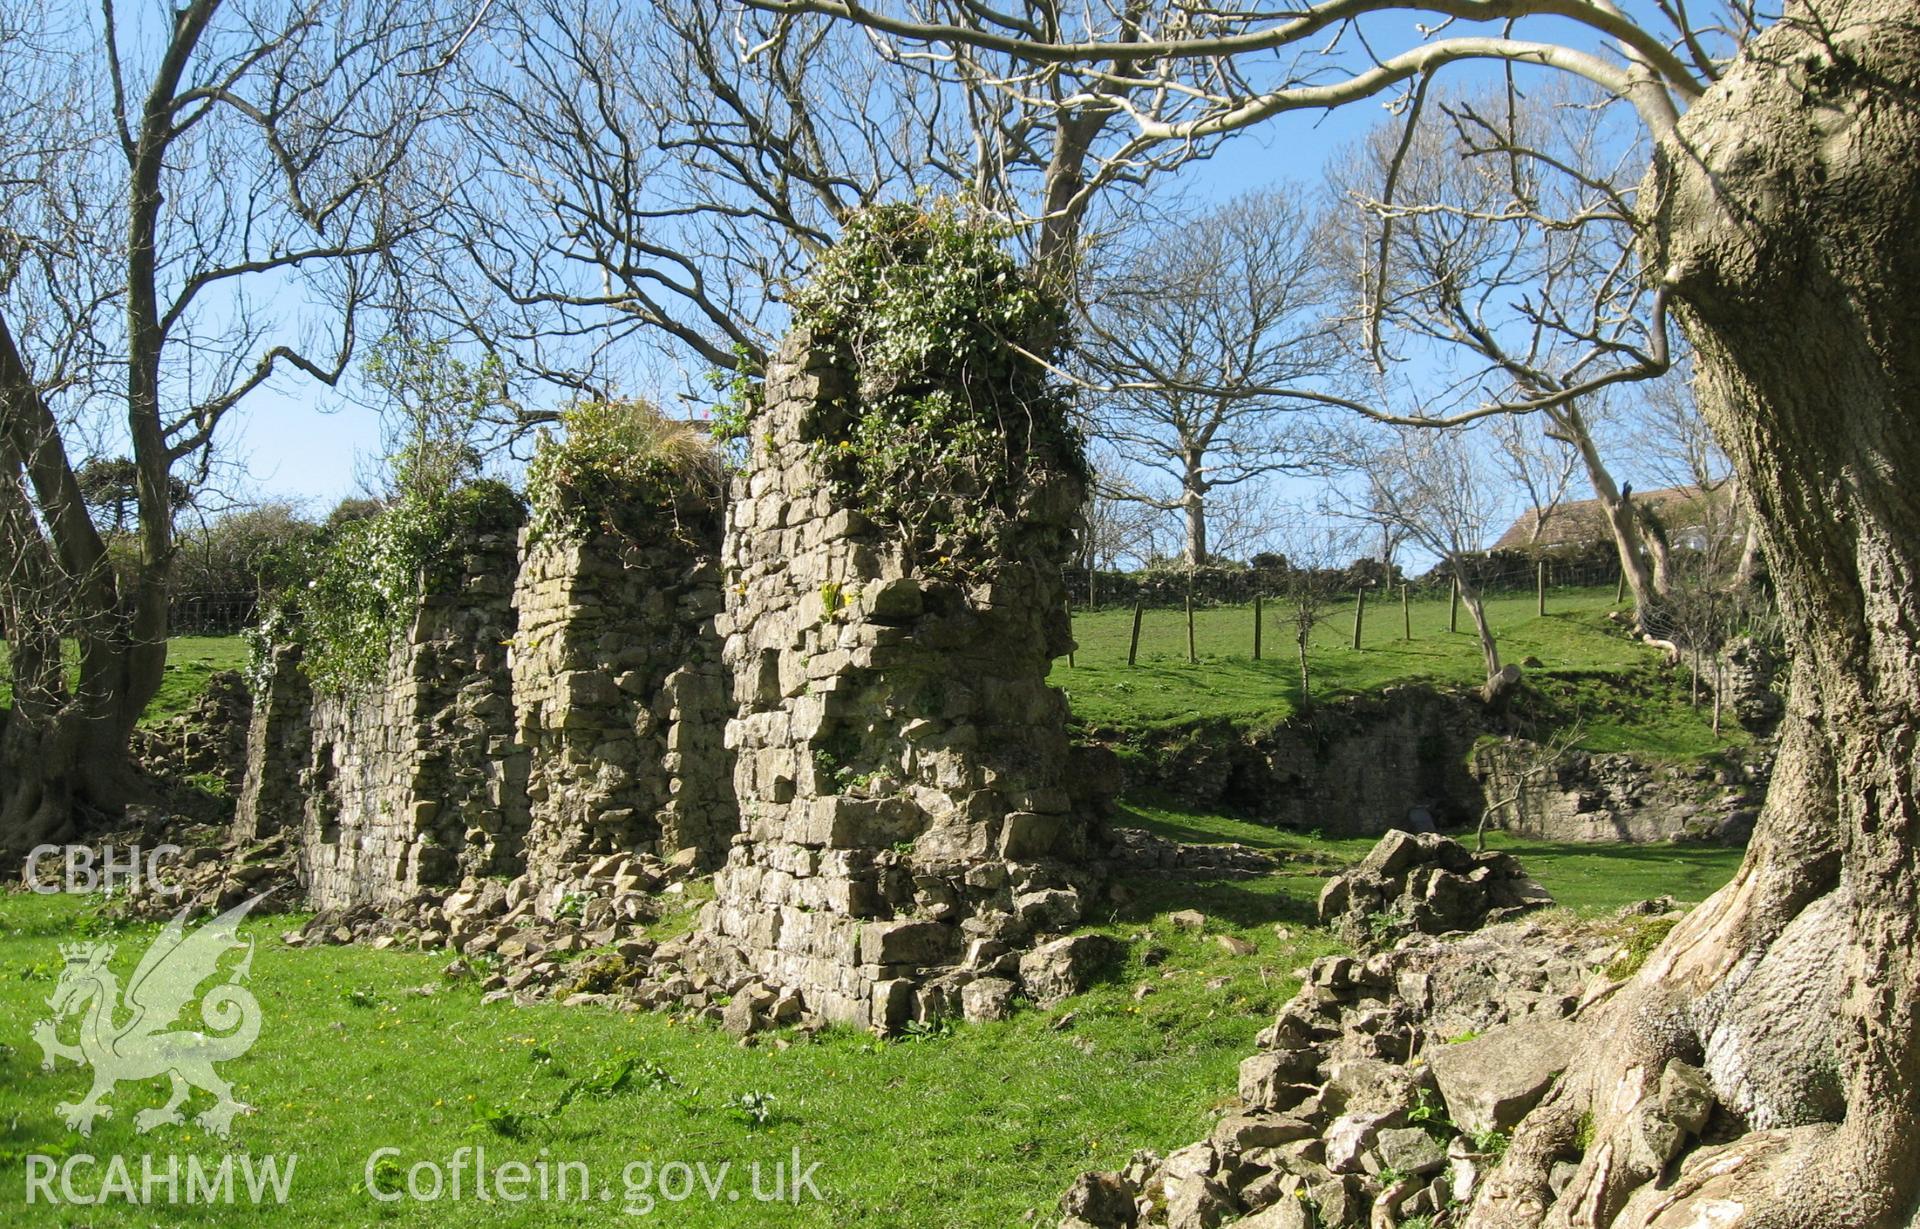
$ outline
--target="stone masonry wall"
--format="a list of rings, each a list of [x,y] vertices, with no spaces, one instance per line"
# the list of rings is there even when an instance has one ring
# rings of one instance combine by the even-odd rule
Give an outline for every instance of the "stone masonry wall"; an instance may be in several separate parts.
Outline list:
[[[1188,732],[1138,736],[1127,764],[1126,789],[1163,794],[1195,809],[1220,809],[1296,830],[1318,830],[1337,837],[1372,836],[1425,821],[1442,826],[1469,824],[1478,816],[1480,792],[1467,767],[1467,756],[1486,727],[1484,708],[1473,700],[1419,684],[1387,688],[1377,695],[1329,700],[1316,706],[1313,712],[1252,733],[1223,723]]]
[[[1070,926],[1081,913],[1087,823],[1073,814],[1062,780],[1068,757],[1064,698],[1045,683],[1050,662],[1069,647],[1060,577],[1081,497],[1076,481],[1059,479],[1025,492],[1016,557],[971,591],[914,574],[893,544],[855,508],[840,503],[812,448],[851,394],[852,380],[798,331],[769,366],[765,406],[753,422],[751,465],[736,483],[724,547],[728,608],[723,622],[738,714],[727,728],[744,823],[703,919],[700,940],[710,962],[737,971],[742,966],[777,989],[798,991],[815,1015],[890,1030],[908,1021],[962,1013],[963,990],[976,980],[1009,987],[1022,945],[1036,932]]]
[[[527,868],[535,882],[552,882],[574,859],[617,852],[647,853],[666,858],[687,849],[700,867],[717,866],[739,821],[722,736],[731,705],[714,619],[721,606],[716,552],[719,526],[718,510],[689,508],[679,524],[663,511],[648,542],[604,532],[526,542],[514,598],[519,623],[511,667],[517,736],[529,754]]]
[[[1474,750],[1471,766],[1489,806],[1497,807],[1492,824],[1520,836],[1555,841],[1680,841],[1742,844],[1749,838],[1771,776],[1773,751],[1769,743],[1729,748],[1712,762],[1684,764],[1648,763],[1628,755],[1572,751],[1543,766],[1541,747],[1522,741],[1490,743]]]
[[[452,544],[458,553],[457,582],[423,599],[410,630],[393,646],[385,680],[361,692],[314,694],[311,715],[311,751],[300,783],[305,803],[300,860],[311,903],[320,909],[390,904],[451,890],[468,874],[514,874],[521,866],[526,826],[526,754],[513,739],[514,715],[507,647],[514,634],[513,586],[517,565],[516,532],[493,528]]]
[[[246,767],[236,805],[233,837],[241,842],[257,840],[300,825],[303,812],[301,776],[310,759],[312,691],[300,667],[300,650],[293,645],[271,648],[263,683],[252,710],[247,734]]]

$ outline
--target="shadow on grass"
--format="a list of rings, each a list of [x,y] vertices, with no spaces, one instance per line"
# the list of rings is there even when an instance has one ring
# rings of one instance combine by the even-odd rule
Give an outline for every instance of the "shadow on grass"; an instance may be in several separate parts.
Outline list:
[[[1114,826],[1141,830],[1166,839],[1188,844],[1219,844],[1231,841],[1261,849],[1280,849],[1284,845],[1277,830],[1269,835],[1258,831],[1236,832],[1230,835],[1213,827],[1203,826],[1184,816],[1149,815],[1126,805],[1121,805],[1113,822]],[[1235,828],[1255,829],[1251,823],[1235,824]]]
[[[1127,924],[1144,923],[1173,910],[1196,909],[1214,919],[1240,927],[1256,927],[1276,923],[1310,926],[1315,924],[1315,902],[1325,877],[1316,872],[1281,871],[1270,875],[1243,879],[1189,879],[1140,874],[1120,876],[1118,882],[1134,894],[1128,902],[1112,911],[1113,921]]]

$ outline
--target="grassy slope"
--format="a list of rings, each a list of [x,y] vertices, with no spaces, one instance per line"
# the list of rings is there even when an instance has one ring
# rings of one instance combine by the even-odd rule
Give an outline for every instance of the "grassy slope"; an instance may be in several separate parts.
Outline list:
[[[773,1161],[798,1147],[818,1171],[827,1203],[782,1209],[696,1200],[655,1214],[672,1225],[975,1225],[1016,1223],[1031,1209],[1046,1210],[1077,1171],[1120,1164],[1135,1147],[1173,1148],[1205,1132],[1209,1109],[1231,1094],[1237,1062],[1297,984],[1292,972],[1333,945],[1310,925],[1312,903],[1329,868],[1362,855],[1370,841],[1328,841],[1217,817],[1136,806],[1121,820],[1187,841],[1233,840],[1294,853],[1299,861],[1265,879],[1188,883],[1135,879],[1132,902],[1094,927],[1128,941],[1130,957],[1114,979],[1061,1006],[941,1037],[886,1043],[839,1031],[816,1042],[742,1050],[715,1029],[586,1009],[482,1007],[472,983],[442,983],[443,954],[284,948],[273,938],[289,921],[267,918],[249,928],[262,947],[252,967],[267,1026],[253,1052],[223,1068],[260,1112],[237,1125],[233,1149],[301,1154],[293,1201],[275,1224],[586,1224],[611,1218],[603,1205],[377,1205],[358,1187],[366,1155],[384,1144],[442,1164],[459,1146],[484,1143],[493,1159],[586,1159],[601,1182],[630,1160]],[[53,1110],[85,1089],[74,1067],[43,1076],[29,1035],[57,972],[56,945],[88,925],[81,901],[6,895],[0,911],[0,1221],[28,1224],[74,1223],[74,1210],[21,1208],[21,1154],[38,1151],[219,1153],[223,1146],[190,1126],[134,1136],[130,1114],[163,1098],[163,1081],[122,1086],[111,1101],[122,1109],[85,1143],[68,1134]],[[1149,612],[1140,668],[1124,666],[1128,611],[1078,618],[1079,661],[1055,673],[1087,723],[1176,726],[1209,717],[1264,724],[1292,711],[1296,672],[1275,610],[1267,631],[1268,661],[1247,661],[1248,609],[1200,613],[1200,666],[1187,666],[1179,612]],[[1709,737],[1644,651],[1606,630],[1607,594],[1560,595],[1546,620],[1534,618],[1530,597],[1494,603],[1507,654],[1539,656],[1547,666],[1529,677],[1588,720],[1588,742],[1697,755]],[[1589,914],[1661,892],[1696,901],[1731,876],[1739,853],[1717,849],[1554,845],[1497,836],[1571,909]],[[1360,654],[1346,648],[1352,611],[1334,613],[1317,638],[1315,668],[1328,688],[1356,692],[1399,681],[1473,682],[1478,660],[1470,636],[1446,634],[1444,602],[1416,605],[1414,641],[1400,642],[1398,605],[1382,607]],[[245,660],[238,639],[177,640],[153,720],[184,709],[210,672]],[[557,1117],[538,1118],[573,1078],[621,1056],[657,1063],[680,1084],[576,1101]],[[94,1209],[81,1218],[93,1225],[252,1224],[258,1214],[245,1206],[211,1209]],[[479,1121],[486,1105],[536,1116],[521,1139],[505,1138]],[[771,1093],[775,1120],[755,1129],[729,1105],[743,1093]],[[1191,936],[1166,924],[1165,912],[1191,906],[1209,914],[1208,934]],[[153,930],[121,932],[118,964],[130,969]],[[1213,941],[1219,933],[1245,937],[1258,951],[1236,959]]]
[[[1115,608],[1076,615],[1073,632],[1080,645],[1073,665],[1057,661],[1051,680],[1068,692],[1075,718],[1089,726],[1125,730],[1173,729],[1215,719],[1258,728],[1293,715],[1299,699],[1298,669],[1283,603],[1265,607],[1263,660],[1251,658],[1252,607],[1216,607],[1196,612],[1197,665],[1186,661],[1185,618],[1180,610],[1148,610],[1144,618],[1138,666],[1125,665],[1132,611]],[[1488,603],[1490,619],[1505,660],[1539,657],[1543,668],[1527,672],[1558,718],[1584,721],[1583,746],[1596,751],[1635,750],[1658,758],[1693,759],[1745,737],[1729,722],[1725,739],[1714,742],[1708,711],[1690,708],[1683,679],[1660,666],[1657,652],[1627,640],[1605,616],[1612,607],[1611,589],[1551,592],[1547,616],[1537,616],[1533,595],[1492,598]],[[1480,654],[1463,609],[1458,633],[1447,632],[1448,601],[1442,597],[1412,603],[1412,639],[1402,639],[1402,612],[1397,600],[1369,604],[1361,650],[1351,649],[1352,601],[1334,607],[1315,631],[1310,659],[1316,698],[1367,692],[1395,683],[1475,684],[1484,676]]]
[[[1633,901],[1669,894],[1684,902],[1698,902],[1727,882],[1741,863],[1743,850],[1718,847],[1663,844],[1640,845],[1548,842],[1517,838],[1501,832],[1490,832],[1487,846],[1515,854],[1562,906],[1583,914],[1607,913]],[[1374,838],[1331,839],[1284,831],[1229,817],[1197,814],[1136,803],[1127,807],[1120,822],[1181,841],[1197,843],[1233,841],[1258,848],[1324,855],[1340,861],[1358,860],[1374,845]],[[1323,873],[1302,870],[1300,886],[1317,892]]]
[[[248,660],[248,649],[242,637],[177,637],[169,642],[166,670],[160,690],[148,707],[144,720],[149,723],[156,723],[187,711],[204,691],[207,678],[214,671],[244,669]],[[7,648],[4,642],[0,642],[0,706],[10,703],[11,695]]]
[[[959,1028],[952,1035],[887,1043],[837,1030],[815,1043],[741,1049],[714,1028],[592,1009],[482,1007],[470,982],[449,987],[438,976],[447,956],[347,949],[287,950],[273,938],[289,922],[273,918],[248,926],[260,944],[251,980],[267,1023],[253,1052],[221,1067],[259,1112],[235,1126],[234,1149],[300,1154],[293,1201],[276,1225],[472,1223],[478,1211],[402,1203],[387,1213],[357,1189],[368,1152],[386,1144],[443,1163],[462,1144],[484,1143],[493,1159],[580,1158],[594,1166],[596,1183],[632,1159],[770,1162],[797,1147],[818,1172],[827,1203],[791,1209],[689,1203],[659,1216],[672,1225],[871,1225],[970,1226],[1017,1223],[1029,1209],[1047,1210],[1073,1175],[1093,1165],[1118,1166],[1135,1147],[1173,1147],[1205,1132],[1208,1108],[1232,1091],[1238,1060],[1297,983],[1289,971],[1332,948],[1325,936],[1306,930],[1283,942],[1266,923],[1299,916],[1299,901],[1282,893],[1247,911],[1247,925],[1220,924],[1259,946],[1255,956],[1233,958],[1215,943],[1132,913],[1101,927],[1131,940],[1136,954],[1117,979],[1049,1012],[1029,1010],[1002,1024]],[[24,1154],[69,1148],[100,1156],[174,1151],[216,1154],[221,1146],[190,1125],[135,1137],[130,1114],[163,1098],[164,1081],[122,1086],[109,1101],[121,1110],[82,1142],[60,1124],[54,1107],[83,1093],[83,1076],[70,1066],[42,1075],[28,1030],[42,1015],[57,961],[55,946],[83,922],[79,901],[14,895],[0,898],[0,1009],[10,1050],[0,1050],[0,1221],[61,1224],[57,1210],[22,1209]],[[523,1112],[550,1107],[569,1080],[619,1056],[659,1063],[680,1085],[580,1100],[512,1140],[477,1122],[482,1105]],[[485,1212],[485,1224],[573,1224],[610,1219],[602,1207],[529,1206]],[[168,1223],[245,1224],[256,1214],[242,1208],[161,1212]],[[754,1129],[729,1104],[751,1091],[774,1096],[774,1121]],[[132,967],[152,928],[121,933],[116,966]],[[93,1215],[93,1225],[144,1225],[155,1215],[121,1207]],[[1165,961],[1148,970],[1136,957],[1147,946],[1165,949]],[[1150,978],[1157,991],[1135,1003],[1131,987]]]
[[[1292,716],[1299,698],[1298,673],[1282,603],[1267,604],[1263,661],[1251,660],[1251,607],[1208,608],[1196,612],[1197,666],[1185,661],[1185,619],[1179,610],[1147,611],[1138,666],[1125,666],[1131,611],[1113,609],[1076,615],[1073,629],[1080,646],[1073,666],[1057,661],[1051,680],[1068,692],[1076,720],[1090,726],[1134,730],[1172,729],[1215,719],[1255,728]],[[1595,751],[1634,750],[1656,757],[1693,759],[1745,738],[1731,722],[1721,742],[1713,740],[1708,711],[1690,708],[1684,678],[1660,667],[1658,653],[1627,640],[1604,616],[1613,607],[1611,590],[1552,592],[1546,618],[1537,617],[1532,595],[1492,598],[1488,608],[1505,657],[1516,661],[1534,655],[1543,665],[1527,675],[1560,719],[1582,718],[1585,728],[1582,746]],[[1315,632],[1312,666],[1317,696],[1352,695],[1407,681],[1466,686],[1480,680],[1480,656],[1463,611],[1460,632],[1448,634],[1445,598],[1412,603],[1413,639],[1404,640],[1398,601],[1371,604],[1361,651],[1350,649],[1352,603],[1334,606]],[[158,722],[188,709],[214,670],[244,668],[248,649],[239,637],[182,637],[171,641],[166,679],[146,718]],[[4,644],[0,644],[0,705],[8,702]]]
[[[1137,807],[1121,820],[1187,841],[1235,840],[1294,853],[1300,862],[1264,879],[1187,884],[1137,877],[1131,903],[1093,926],[1127,942],[1129,958],[1113,979],[1057,1007],[941,1036],[884,1043],[843,1030],[812,1043],[742,1049],[714,1028],[591,1009],[481,1007],[473,982],[444,983],[445,955],[351,948],[287,949],[274,938],[291,919],[256,920],[252,986],[266,1021],[253,1052],[221,1067],[259,1112],[237,1124],[232,1149],[300,1154],[292,1201],[273,1223],[314,1228],[364,1224],[583,1224],[612,1218],[602,1206],[376,1204],[358,1188],[368,1153],[382,1145],[443,1164],[461,1145],[484,1144],[493,1160],[585,1159],[601,1181],[631,1160],[774,1161],[796,1148],[819,1169],[825,1204],[783,1208],[694,1201],[657,1214],[672,1225],[971,1226],[1018,1223],[1030,1208],[1045,1211],[1077,1171],[1120,1164],[1135,1147],[1173,1148],[1205,1133],[1209,1110],[1228,1097],[1254,1035],[1298,986],[1293,971],[1334,945],[1310,924],[1312,901],[1330,867],[1361,855],[1369,841],[1327,841],[1216,817]],[[24,1153],[219,1153],[223,1146],[192,1126],[134,1136],[130,1115],[164,1097],[164,1081],[122,1085],[109,1101],[120,1110],[81,1142],[58,1121],[54,1107],[83,1093],[83,1075],[70,1065],[43,1075],[29,1036],[58,970],[56,943],[95,928],[81,899],[0,896],[0,1204],[7,1224],[70,1224],[74,1209],[22,1208]],[[1729,876],[1739,855],[1722,850],[1544,845],[1502,839],[1569,908],[1592,913],[1661,891],[1696,900]],[[558,1116],[540,1118],[570,1081],[622,1057],[659,1064],[679,1085],[577,1100]],[[210,1209],[93,1209],[88,1224],[247,1225],[256,1214],[244,1206]],[[110,933],[124,975],[153,935],[150,925]],[[744,1093],[772,1094],[775,1118],[756,1128],[730,1107]],[[488,1107],[532,1117],[520,1138],[505,1137],[481,1121]],[[1187,906],[1209,914],[1207,933],[1193,936],[1169,926],[1164,912]],[[1227,933],[1255,944],[1255,955],[1234,958],[1215,942]]]

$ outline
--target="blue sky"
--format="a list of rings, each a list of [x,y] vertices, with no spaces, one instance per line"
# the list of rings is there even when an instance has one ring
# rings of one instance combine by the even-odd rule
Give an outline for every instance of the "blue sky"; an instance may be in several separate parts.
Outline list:
[[[318,515],[345,496],[360,494],[360,481],[380,451],[380,424],[375,413],[312,381],[285,380],[279,387],[262,390],[231,423],[222,450],[236,468],[226,484],[236,495],[303,501]],[[1299,115],[1234,137],[1212,158],[1181,170],[1177,183],[1198,204],[1284,181],[1318,182],[1324,162],[1343,146],[1360,137],[1385,115],[1380,106],[1357,105],[1329,115]]]

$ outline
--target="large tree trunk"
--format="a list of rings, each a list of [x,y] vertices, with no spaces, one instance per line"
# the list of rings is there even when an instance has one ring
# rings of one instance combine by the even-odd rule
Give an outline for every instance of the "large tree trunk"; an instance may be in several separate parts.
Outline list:
[[[1522,1127],[1469,1218],[1474,1226],[1778,1226],[1862,1229],[1911,1225],[1920,1193],[1912,1142],[1920,1137],[1920,798],[1920,491],[1920,307],[1910,297],[1920,278],[1920,11],[1908,0],[1823,0],[1795,5],[1692,110],[1659,153],[1651,186],[1653,267],[1664,271],[1696,356],[1701,401],[1752,503],[1795,651],[1791,707],[1772,791],[1736,880],[1684,920],[1632,981],[1584,1013],[1591,1031],[1581,1058]],[[1646,1126],[1664,1064],[1674,1057],[1700,1063],[1749,1133],[1677,1159],[1648,1154]],[[1580,1169],[1555,1202],[1545,1184],[1552,1160],[1578,1158]]]
[[[1209,559],[1206,501],[1208,486],[1205,476],[1204,453],[1190,446],[1185,453],[1181,508],[1185,524],[1184,562],[1190,567],[1203,566]]]
[[[1456,557],[1449,561],[1461,600],[1469,612],[1483,656],[1487,678],[1491,680],[1501,673],[1502,667],[1496,640],[1492,632],[1481,594],[1460,558]]]
[[[0,597],[7,634],[15,649],[10,668],[15,701],[0,731],[0,855],[19,853],[39,843],[74,835],[83,810],[110,811],[130,798],[133,782],[127,749],[128,735],[152,690],[135,700],[130,693],[130,623],[121,607],[111,561],[91,521],[60,440],[57,423],[33,384],[4,320],[0,318]],[[75,645],[74,682],[69,686],[62,645]]]

